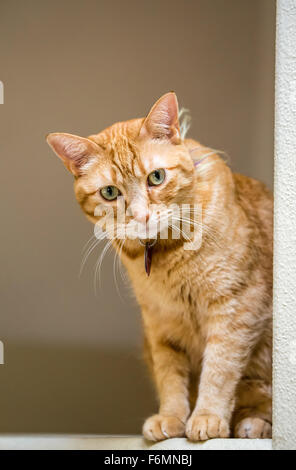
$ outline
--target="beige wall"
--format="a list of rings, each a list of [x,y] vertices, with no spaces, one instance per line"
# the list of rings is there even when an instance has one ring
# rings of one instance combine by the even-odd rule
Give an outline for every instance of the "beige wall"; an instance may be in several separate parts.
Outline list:
[[[95,297],[93,285],[93,269],[98,252],[90,258],[82,277],[78,278],[82,248],[92,234],[92,227],[83,217],[73,197],[71,177],[46,145],[44,138],[49,131],[63,131],[85,135],[96,132],[115,121],[145,115],[153,101],[166,91],[176,90],[181,105],[191,109],[193,122],[190,135],[213,147],[227,151],[233,168],[261,179],[272,187],[273,157],[273,71],[275,6],[273,0],[145,0],[25,1],[8,0],[0,2],[0,79],[4,84],[6,104],[0,105],[1,199],[1,300],[0,337],[5,347],[5,365],[0,367],[0,432],[42,431],[138,433],[145,415],[155,410],[151,388],[140,359],[139,348],[141,343],[140,318],[137,306],[118,276],[122,300],[114,287],[112,257],[107,258],[103,266],[102,288]]]

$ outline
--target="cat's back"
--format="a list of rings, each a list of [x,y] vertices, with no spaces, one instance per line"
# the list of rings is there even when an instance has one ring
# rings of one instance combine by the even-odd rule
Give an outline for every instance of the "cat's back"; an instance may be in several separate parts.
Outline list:
[[[271,192],[265,184],[255,179],[235,172],[233,175],[235,186],[236,199],[238,204],[240,205],[246,214],[251,224],[255,226],[268,241],[272,244],[273,232],[273,196]],[[269,249],[273,249],[271,245]]]

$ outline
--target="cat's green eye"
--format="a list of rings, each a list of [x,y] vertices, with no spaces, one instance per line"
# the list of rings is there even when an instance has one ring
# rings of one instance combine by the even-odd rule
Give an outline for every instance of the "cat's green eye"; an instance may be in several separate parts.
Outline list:
[[[164,182],[165,176],[165,170],[163,169],[156,169],[148,175],[148,182],[149,186],[155,186],[159,185]]]
[[[111,201],[115,200],[121,194],[118,188],[114,186],[105,186],[107,187],[103,187],[100,191],[100,193],[105,200]]]

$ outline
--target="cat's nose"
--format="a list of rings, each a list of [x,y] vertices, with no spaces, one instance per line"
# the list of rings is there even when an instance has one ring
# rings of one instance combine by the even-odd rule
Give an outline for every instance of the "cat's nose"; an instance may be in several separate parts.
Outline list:
[[[149,219],[150,215],[148,210],[141,211],[139,210],[134,210],[133,217],[134,215],[134,219],[143,224],[147,223]]]

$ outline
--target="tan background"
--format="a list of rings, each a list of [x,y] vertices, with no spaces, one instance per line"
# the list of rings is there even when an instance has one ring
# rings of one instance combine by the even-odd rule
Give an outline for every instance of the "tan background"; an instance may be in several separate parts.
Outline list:
[[[141,332],[140,315],[130,293],[119,280],[122,300],[114,287],[111,256],[104,262],[102,288],[95,297],[93,285],[93,269],[98,252],[90,258],[82,277],[78,278],[82,248],[92,234],[92,227],[83,217],[73,197],[71,177],[46,145],[44,138],[49,131],[63,131],[85,135],[96,132],[115,121],[144,115],[159,96],[170,90],[176,90],[181,105],[191,108],[193,122],[190,134],[210,146],[224,150],[229,154],[232,167],[263,180],[271,187],[273,166],[273,73],[275,5],[273,0],[145,0],[26,1],[2,0],[0,4],[0,76],[5,88],[5,102],[0,108],[1,196],[1,301],[0,337],[5,347],[5,365],[0,366],[0,432],[67,432],[138,433],[145,416],[155,410],[152,389],[140,356]]]

